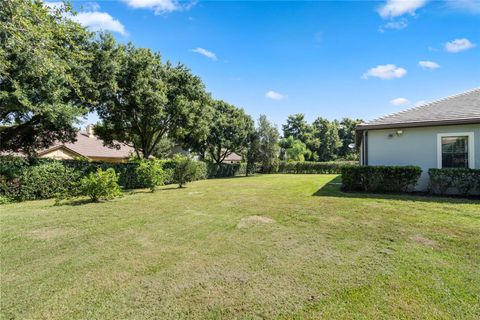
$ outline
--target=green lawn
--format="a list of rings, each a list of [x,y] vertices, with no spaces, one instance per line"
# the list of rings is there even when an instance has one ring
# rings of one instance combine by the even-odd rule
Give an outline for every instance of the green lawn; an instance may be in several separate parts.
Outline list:
[[[401,318],[480,319],[480,201],[404,196],[371,196],[341,193],[335,175],[269,175],[245,178],[220,179],[195,182],[182,189],[167,186],[153,194],[143,191],[131,193],[111,202],[54,206],[54,200],[30,202],[0,206],[1,238],[1,319],[234,319],[260,319],[267,318],[290,319],[396,319]]]

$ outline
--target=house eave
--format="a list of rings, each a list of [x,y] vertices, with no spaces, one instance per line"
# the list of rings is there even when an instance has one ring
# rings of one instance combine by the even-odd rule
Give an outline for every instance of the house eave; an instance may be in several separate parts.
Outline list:
[[[371,130],[387,129],[402,128],[425,127],[440,126],[451,125],[474,124],[480,124],[480,118],[469,118],[467,119],[441,120],[437,121],[429,121],[409,122],[399,123],[377,124],[361,124],[356,127],[356,131]]]

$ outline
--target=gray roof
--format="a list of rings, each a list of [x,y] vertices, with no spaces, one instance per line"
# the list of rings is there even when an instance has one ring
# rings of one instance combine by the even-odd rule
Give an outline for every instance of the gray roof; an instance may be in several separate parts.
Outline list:
[[[434,101],[396,113],[389,115],[358,125],[356,130],[371,129],[395,128],[402,127],[416,127],[442,125],[455,124],[476,123],[480,123],[480,87],[465,92]]]

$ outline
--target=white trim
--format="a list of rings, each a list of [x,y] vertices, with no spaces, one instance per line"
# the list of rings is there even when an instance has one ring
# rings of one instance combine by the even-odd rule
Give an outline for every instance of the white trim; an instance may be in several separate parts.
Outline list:
[[[468,136],[468,161],[470,170],[475,168],[475,163],[474,136],[474,132],[461,132],[459,133],[438,133],[437,136],[437,168],[441,169],[442,167],[442,146],[441,141],[443,137]]]

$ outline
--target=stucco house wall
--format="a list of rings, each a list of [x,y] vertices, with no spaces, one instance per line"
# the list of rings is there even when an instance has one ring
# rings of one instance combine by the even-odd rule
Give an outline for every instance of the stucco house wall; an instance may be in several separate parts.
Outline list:
[[[50,152],[45,153],[39,156],[42,158],[51,158],[59,160],[70,160],[74,159],[79,156],[75,154],[68,151],[68,150],[60,148],[61,149],[56,149]]]
[[[428,169],[438,167],[438,148],[437,144],[438,134],[449,133],[473,133],[474,141],[474,163],[473,167],[480,170],[480,124],[472,124],[468,125],[462,125],[440,126],[409,128],[368,130],[367,141],[367,149],[368,165],[413,165],[420,166],[423,170],[422,175],[417,186],[416,190],[425,190],[428,185]],[[402,134],[397,134],[397,130],[401,130]]]

